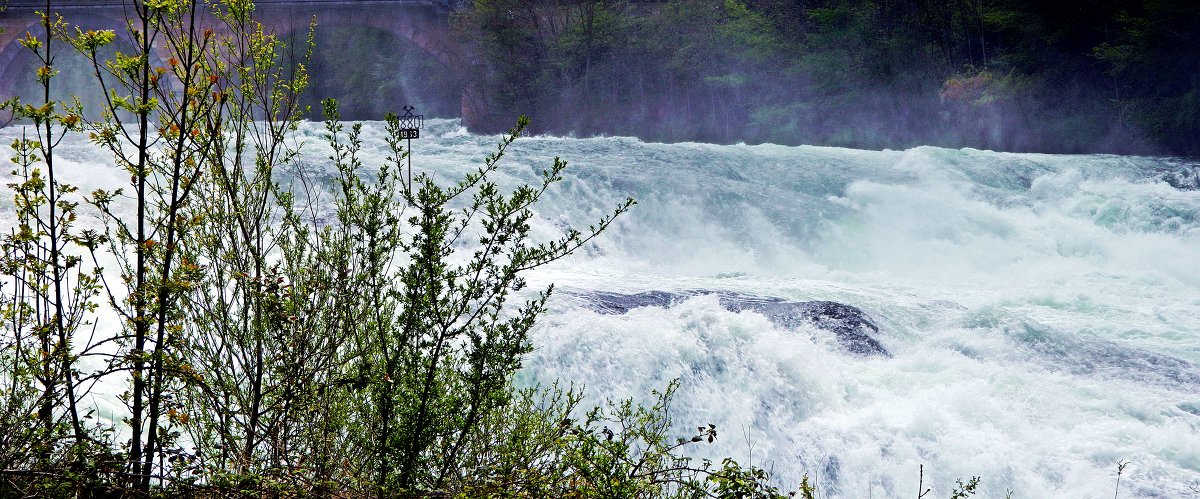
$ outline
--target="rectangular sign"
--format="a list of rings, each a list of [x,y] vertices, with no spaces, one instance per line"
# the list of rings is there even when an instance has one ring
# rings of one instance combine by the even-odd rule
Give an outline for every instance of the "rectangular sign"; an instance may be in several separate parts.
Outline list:
[[[412,128],[399,129],[399,139],[419,139],[419,129]]]

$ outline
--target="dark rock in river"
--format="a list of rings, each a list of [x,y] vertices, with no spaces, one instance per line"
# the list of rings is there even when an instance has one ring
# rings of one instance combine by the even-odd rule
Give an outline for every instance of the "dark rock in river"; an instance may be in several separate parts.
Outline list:
[[[634,308],[647,307],[669,307],[695,296],[717,294],[721,305],[732,312],[751,311],[762,314],[777,327],[793,328],[803,325],[809,325],[834,333],[840,345],[848,352],[862,356],[878,356],[891,357],[890,353],[871,335],[879,333],[879,327],[861,310],[853,306],[827,301],[791,302],[776,298],[766,298],[730,293],[699,290],[678,292],[652,291],[630,294],[596,291],[580,293],[589,308],[603,314],[623,314]]]
[[[1181,166],[1177,170],[1165,172],[1162,178],[1171,186],[1181,190],[1200,190],[1200,166]]]
[[[884,347],[870,335],[879,333],[879,329],[864,312],[855,307],[830,301],[796,302],[771,302],[737,301],[722,297],[721,302],[724,307],[732,311],[751,310],[762,314],[778,327],[796,327],[803,321],[835,334],[841,346],[851,353],[864,356],[891,356]]]

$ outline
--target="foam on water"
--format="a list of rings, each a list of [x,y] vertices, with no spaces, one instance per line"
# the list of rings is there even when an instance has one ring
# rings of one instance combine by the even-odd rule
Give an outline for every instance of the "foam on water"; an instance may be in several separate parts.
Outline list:
[[[531,180],[558,155],[571,162],[565,181],[538,208],[537,234],[547,238],[596,219],[629,195],[640,203],[586,250],[532,277],[535,283],[554,282],[577,293],[558,296],[532,339],[536,348],[520,378],[525,383],[561,378],[586,385],[593,400],[630,397],[644,400],[675,377],[683,384],[671,409],[682,433],[696,424],[717,423],[722,437],[704,455],[726,455],[772,468],[783,485],[795,484],[804,472],[816,477],[826,497],[895,497],[915,491],[919,463],[938,496],[947,496],[955,478],[981,476],[985,497],[1081,497],[1111,495],[1117,460],[1133,461],[1122,478],[1122,497],[1183,497],[1200,495],[1200,228],[1200,191],[1181,191],[1163,182],[1162,173],[1178,166],[1178,160],[1133,157],[1014,154],[932,148],[877,152],[836,148],[652,143],[619,137],[585,139],[540,137],[520,140],[511,147],[498,178],[503,187]],[[643,307],[621,315],[598,314],[579,300],[589,290],[623,292],[702,290],[724,291],[797,301],[830,300],[862,308],[882,327],[879,338],[893,358],[848,356],[829,336],[806,326],[781,330],[759,313],[726,311],[714,295],[693,297],[669,308]],[[451,180],[476,167],[498,138],[467,134],[457,121],[429,120],[415,147],[414,167]],[[89,189],[122,182],[101,155],[79,142],[69,149],[75,182]],[[312,138],[303,155],[310,168],[325,168],[319,124],[305,124],[298,135]],[[367,164],[385,157],[380,124],[365,125]]]

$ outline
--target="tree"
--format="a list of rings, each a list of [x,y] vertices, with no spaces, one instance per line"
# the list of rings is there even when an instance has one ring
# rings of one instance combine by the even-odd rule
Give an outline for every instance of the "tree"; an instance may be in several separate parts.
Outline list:
[[[181,323],[180,372],[183,389],[173,418],[185,428],[195,449],[181,457],[195,460],[194,467],[208,481],[254,476],[295,464],[298,456],[320,456],[299,438],[317,393],[336,366],[328,364],[339,356],[341,322],[328,318],[347,308],[346,294],[329,300],[320,295],[345,284],[328,270],[346,263],[323,261],[322,241],[299,218],[292,191],[305,185],[281,185],[278,179],[292,167],[299,147],[288,138],[304,112],[298,97],[309,85],[305,62],[311,57],[312,28],[303,54],[292,53],[255,18],[252,3],[226,2],[213,11],[229,36],[217,36],[209,67],[224,70],[215,79],[214,90],[223,119],[217,140],[202,159],[202,170],[195,182],[195,200],[185,208],[185,219],[196,220],[194,236],[181,246],[184,263],[198,274],[188,290]]]
[[[201,26],[199,16],[207,3],[186,0],[132,1],[127,30],[136,47],[132,54],[119,53],[105,61],[98,51],[115,40],[113,31],[77,31],[69,40],[87,59],[105,96],[100,115],[83,119],[93,141],[111,153],[118,166],[129,172],[133,193],[94,191],[89,199],[105,223],[109,254],[118,260],[120,282],[104,281],[110,305],[122,317],[125,333],[112,339],[120,348],[104,374],[129,373],[131,385],[126,401],[130,408],[127,470],[130,486],[146,492],[163,467],[164,453],[178,436],[174,421],[166,417],[171,412],[175,375],[182,365],[176,353],[182,316],[184,292],[198,279],[198,269],[180,255],[197,221],[183,216],[206,162],[224,133],[219,94],[214,93],[220,76],[213,64],[214,32]],[[164,45],[169,56],[163,67],[152,65],[156,44]],[[132,220],[123,213],[129,203],[134,214]],[[245,2],[230,1],[225,4],[237,7]]]
[[[371,422],[362,444],[376,471],[374,485],[380,490],[435,490],[446,486],[451,474],[460,471],[464,449],[486,435],[479,433],[481,421],[510,402],[510,382],[529,348],[527,336],[552,289],[548,288],[514,307],[508,301],[527,286],[522,274],[571,254],[607,228],[614,218],[633,206],[631,198],[584,232],[569,230],[561,239],[540,243],[530,242],[532,207],[549,187],[560,180],[567,163],[557,159],[552,167],[542,172],[541,184],[521,186],[506,195],[490,178],[509,144],[521,134],[528,122],[523,117],[476,172],[449,186],[441,186],[424,171],[401,186],[398,173],[405,153],[400,146],[400,123],[394,115],[385,120],[391,149],[390,164],[381,167],[373,185],[364,184],[357,176],[358,125],[354,126],[343,144],[335,106],[327,106],[327,127],[342,188],[338,219],[354,228],[362,245],[358,250],[365,272],[360,278],[370,299],[361,301],[355,333],[359,356],[355,361],[358,377],[365,382],[370,403],[361,405],[360,420]]]
[[[1119,103],[1122,118],[1140,126],[1157,143],[1176,153],[1193,155],[1200,151],[1200,76],[1196,69],[1200,64],[1200,6],[1186,2],[1146,1],[1117,15],[1115,21],[1120,29],[1112,39],[1098,45],[1093,51],[1094,56],[1102,62],[1114,86],[1114,97]]]
[[[13,192],[16,223],[0,244],[0,262],[6,287],[0,309],[3,320],[0,359],[3,363],[3,399],[0,403],[3,425],[0,432],[0,469],[23,467],[32,470],[63,468],[78,472],[86,459],[87,448],[93,443],[86,421],[92,413],[81,413],[79,400],[88,391],[80,379],[76,364],[79,354],[75,344],[77,333],[90,322],[88,316],[95,308],[92,299],[97,292],[98,272],[85,266],[80,253],[94,241],[94,234],[75,230],[79,200],[74,186],[64,183],[55,163],[55,149],[66,134],[80,129],[79,102],[57,102],[51,99],[52,80],[58,72],[54,66],[56,30],[65,25],[61,17],[41,12],[43,39],[29,33],[18,42],[33,53],[40,65],[35,75],[42,92],[40,102],[26,104],[15,98],[3,103],[16,117],[32,124],[33,137],[24,134],[12,143],[15,182],[7,185]]]

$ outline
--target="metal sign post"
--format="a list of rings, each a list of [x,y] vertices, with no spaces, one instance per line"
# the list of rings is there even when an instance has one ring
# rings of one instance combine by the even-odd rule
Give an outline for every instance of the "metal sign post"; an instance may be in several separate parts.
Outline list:
[[[399,129],[399,138],[407,139],[408,167],[406,187],[411,191],[411,183],[412,179],[411,168],[412,151],[411,140],[419,138],[419,130],[423,124],[423,116],[412,114],[415,109],[412,105],[407,105],[403,108],[406,113],[398,118]]]

